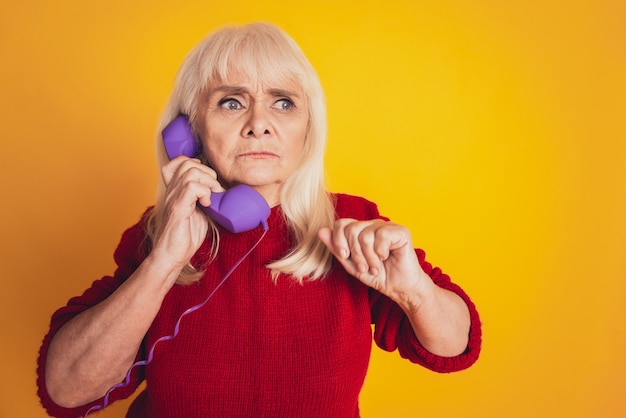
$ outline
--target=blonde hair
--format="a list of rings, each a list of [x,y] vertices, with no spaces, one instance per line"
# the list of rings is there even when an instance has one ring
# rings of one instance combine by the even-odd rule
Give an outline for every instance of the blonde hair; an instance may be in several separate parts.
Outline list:
[[[280,204],[293,238],[294,246],[281,259],[270,262],[267,266],[275,280],[281,274],[289,275],[300,282],[322,278],[330,268],[331,255],[327,248],[317,237],[317,231],[322,227],[330,227],[335,219],[334,203],[324,184],[324,156],[326,137],[326,113],[323,91],[315,71],[297,44],[286,34],[274,26],[264,23],[255,23],[242,26],[229,26],[213,32],[198,44],[185,59],[178,73],[172,94],[159,123],[157,139],[158,163],[160,168],[168,162],[161,135],[162,129],[179,114],[188,114],[193,131],[197,123],[198,97],[209,82],[227,80],[232,64],[237,63],[237,71],[254,81],[275,82],[294,80],[301,84],[308,101],[309,109],[309,119],[301,163],[282,187]],[[154,209],[150,212],[146,224],[146,233],[151,243],[155,242],[165,222],[163,210],[165,187],[161,180]],[[203,275],[189,264],[183,269],[177,283],[186,284],[198,281]],[[216,226],[211,221],[212,247],[209,262],[213,261],[219,249],[219,235]]]

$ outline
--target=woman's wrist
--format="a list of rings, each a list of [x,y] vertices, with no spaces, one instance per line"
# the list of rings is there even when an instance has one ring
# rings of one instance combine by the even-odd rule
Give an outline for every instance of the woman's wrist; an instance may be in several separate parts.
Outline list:
[[[409,282],[414,284],[406,287],[395,292],[389,297],[395,302],[408,314],[415,314],[418,312],[425,302],[433,299],[437,290],[437,287],[429,276],[420,271],[419,275],[414,279]]]
[[[154,248],[145,259],[140,267],[141,273],[146,275],[152,284],[162,284],[164,292],[167,292],[177,280],[185,264],[173,260],[164,252]]]

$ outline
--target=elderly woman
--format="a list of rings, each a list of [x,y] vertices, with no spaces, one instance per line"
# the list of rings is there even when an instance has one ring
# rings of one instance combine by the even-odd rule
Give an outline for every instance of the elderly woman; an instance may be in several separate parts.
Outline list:
[[[409,231],[381,216],[373,203],[358,197],[327,192],[324,185],[325,108],[321,86],[313,68],[295,43],[279,29],[264,23],[216,30],[192,51],[181,67],[172,97],[163,115],[159,132],[178,115],[187,115],[199,149],[197,158],[181,156],[169,160],[159,134],[162,183],[158,200],[135,225],[125,232],[115,253],[116,272],[93,283],[87,291],[54,314],[40,353],[38,373],[39,397],[50,414],[59,417],[82,416],[132,394],[143,380],[148,383],[129,408],[128,417],[359,417],[358,399],[367,371],[372,340],[385,351],[398,350],[402,357],[440,373],[462,370],[475,363],[480,351],[481,331],[478,314],[468,296],[443,273],[426,262],[423,250],[414,249]],[[242,184],[253,187],[271,207],[265,224],[241,233],[229,232],[198,208],[210,206],[215,194]],[[214,291],[213,298],[177,323],[190,307],[197,306]]]

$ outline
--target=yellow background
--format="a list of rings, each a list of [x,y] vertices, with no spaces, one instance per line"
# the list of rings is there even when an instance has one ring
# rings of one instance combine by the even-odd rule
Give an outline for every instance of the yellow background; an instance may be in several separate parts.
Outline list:
[[[189,49],[210,30],[223,24],[264,20],[279,24],[298,41],[318,71],[327,94],[329,117],[328,177],[330,189],[363,195],[379,203],[382,212],[411,229],[416,244],[468,291],[478,305],[484,324],[484,349],[480,361],[467,372],[440,376],[376,349],[361,400],[363,417],[624,417],[626,279],[626,4],[623,0],[529,1],[473,0],[306,2],[243,0],[235,2],[184,1],[1,1],[0,6],[0,192],[0,252],[3,284],[0,299],[0,418],[45,416],[35,395],[35,358],[52,312],[103,274],[112,272],[112,252],[121,234],[153,200],[157,176],[153,155],[155,126],[168,95],[176,69]],[[113,406],[103,417],[122,417],[126,404]]]

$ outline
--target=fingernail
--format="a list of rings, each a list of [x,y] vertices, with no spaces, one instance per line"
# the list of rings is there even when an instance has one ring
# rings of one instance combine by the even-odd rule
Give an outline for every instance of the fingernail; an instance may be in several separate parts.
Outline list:
[[[348,250],[344,249],[346,248],[341,248],[343,249],[340,249],[340,253],[341,257],[345,259],[346,258],[348,258],[349,254]]]

